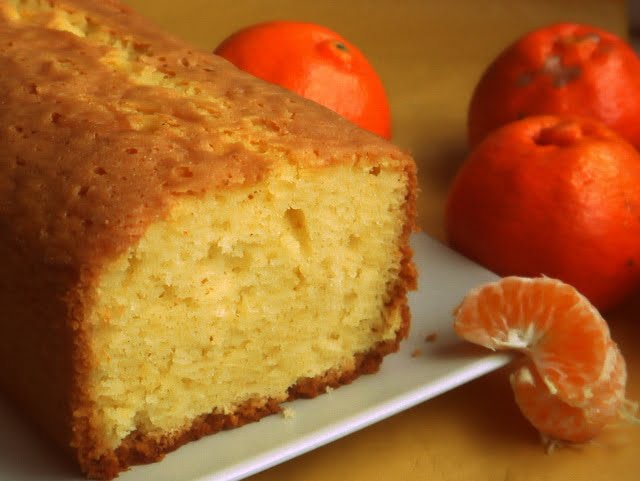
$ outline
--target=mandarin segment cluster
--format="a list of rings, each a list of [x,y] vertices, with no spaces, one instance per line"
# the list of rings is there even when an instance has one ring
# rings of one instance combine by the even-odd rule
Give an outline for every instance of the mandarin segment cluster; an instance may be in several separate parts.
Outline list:
[[[512,350],[522,354],[510,378],[516,401],[523,414],[548,442],[563,441],[576,443],[588,441],[597,435],[604,427],[617,421],[631,419],[636,408],[625,396],[627,376],[626,365],[618,346],[611,338],[607,323],[589,301],[570,285],[550,278],[525,278],[510,276],[496,282],[483,285],[469,292],[456,311],[454,327],[458,335],[464,339],[492,350]]]

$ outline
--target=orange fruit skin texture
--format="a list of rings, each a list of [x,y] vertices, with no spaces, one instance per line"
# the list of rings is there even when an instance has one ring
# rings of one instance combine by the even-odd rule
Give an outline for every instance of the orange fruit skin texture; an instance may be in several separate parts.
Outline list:
[[[391,138],[391,118],[388,100],[381,80],[373,67],[358,48],[336,33],[325,27],[311,23],[282,21],[272,21],[246,27],[227,38],[213,52],[225,58],[241,69],[271,83],[277,84],[333,110],[354,123],[387,139]]]
[[[608,425],[620,420],[633,418],[636,406],[625,398],[627,374],[625,361],[617,345],[611,338],[608,326],[598,311],[573,287],[558,280],[544,277],[528,278],[510,276],[495,282],[484,284],[470,291],[455,312],[454,329],[461,338],[493,350],[514,350],[523,354],[510,378],[516,401],[522,413],[541,434],[546,441],[585,442],[595,437]]]
[[[569,114],[592,117],[600,120],[619,133],[636,146],[640,146],[640,61],[630,46],[622,39],[610,33],[591,26],[568,23],[561,23],[545,27],[526,34],[505,49],[488,67],[474,90],[468,112],[468,138],[471,146],[475,146],[494,129],[509,122],[528,116],[542,114]]]
[[[501,275],[536,276],[543,275],[559,279],[574,286],[600,310],[605,311],[615,306],[640,285],[640,155],[635,148],[601,123],[588,118],[562,118],[554,116],[537,116],[510,123],[493,132],[471,153],[457,173],[448,196],[445,217],[445,229],[449,244],[465,255]]]

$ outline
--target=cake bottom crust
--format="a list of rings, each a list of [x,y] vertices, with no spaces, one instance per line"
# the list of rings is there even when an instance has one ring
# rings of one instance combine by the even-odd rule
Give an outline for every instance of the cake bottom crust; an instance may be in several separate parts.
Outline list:
[[[245,402],[232,414],[211,413],[202,415],[195,419],[188,428],[182,431],[159,437],[151,437],[139,431],[135,431],[125,438],[119,447],[114,451],[81,467],[86,476],[92,479],[111,480],[121,472],[132,466],[160,461],[165,455],[185,444],[211,434],[242,426],[248,423],[257,421],[266,416],[282,411],[281,400],[267,399],[250,399]],[[313,398],[326,392],[328,388],[335,388],[350,383],[361,375],[374,373],[378,371],[385,355],[398,351],[400,341],[406,337],[409,329],[410,317],[408,306],[402,305],[402,324],[395,339],[378,342],[371,350],[355,355],[353,368],[346,370],[331,370],[322,375],[312,378],[302,378],[289,388],[287,401]]]

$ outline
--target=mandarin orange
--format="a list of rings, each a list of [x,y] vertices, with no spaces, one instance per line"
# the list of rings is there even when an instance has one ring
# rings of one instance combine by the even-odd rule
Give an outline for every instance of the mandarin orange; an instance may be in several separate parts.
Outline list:
[[[239,68],[267,81],[282,86],[335,111],[352,122],[385,138],[391,138],[391,118],[388,100],[382,81],[368,60],[357,47],[335,32],[323,26],[311,23],[286,21],[272,21],[249,26],[229,36],[213,52],[230,61]]]
[[[458,172],[448,196],[445,215],[446,233],[450,245],[467,256],[501,275],[537,276],[542,275],[557,278],[574,286],[602,311],[615,306],[640,285],[640,155],[632,145],[598,121],[585,118],[563,118],[555,116],[537,116],[510,123],[491,133],[469,156]]]
[[[561,23],[543,27],[526,34],[505,49],[487,68],[474,90],[468,112],[468,134],[470,145],[475,146],[490,132],[499,126],[527,116],[542,114],[569,114],[593,117],[602,121],[636,146],[640,148],[640,61],[631,47],[621,38],[611,33],[592,26],[572,23]]]

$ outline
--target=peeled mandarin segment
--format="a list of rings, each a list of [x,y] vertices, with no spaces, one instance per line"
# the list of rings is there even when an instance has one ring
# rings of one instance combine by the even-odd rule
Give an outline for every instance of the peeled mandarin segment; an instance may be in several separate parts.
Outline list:
[[[494,350],[518,350],[530,356],[549,389],[570,404],[578,406],[588,402],[588,393],[584,388],[594,383],[601,377],[610,336],[608,326],[595,308],[572,287],[554,279],[507,277],[497,282],[486,284],[470,292],[456,311],[455,331],[464,339]]]
[[[576,406],[586,403],[589,399],[588,387],[596,382],[602,377],[607,365],[606,359],[610,336],[607,324],[597,311],[583,298],[580,302],[567,309],[557,309],[551,313],[554,319],[548,327],[537,345],[530,347],[531,357],[550,389],[556,392],[565,401]]]
[[[516,401],[522,413],[535,428],[545,437],[550,439],[574,442],[585,442],[597,435],[609,420],[600,416],[588,420],[583,409],[571,406],[564,402],[555,395],[551,393],[543,381],[532,363],[528,363],[517,370],[511,377],[511,383],[515,396]]]
[[[552,394],[547,388],[532,364],[519,368],[511,377],[511,382],[517,403],[522,413],[535,428],[544,436],[551,438],[579,442],[583,442],[591,438],[600,431],[601,426],[594,426],[590,423],[586,423],[583,410],[568,405]]]
[[[610,421],[619,417],[626,401],[625,395],[627,378],[627,370],[625,361],[620,350],[615,342],[610,341],[605,362],[605,366],[602,372],[602,376],[595,385],[589,388],[591,396],[589,402],[585,408],[585,413],[588,418],[608,417]]]
[[[591,393],[588,404],[583,407],[571,406],[549,390],[532,362],[528,361],[514,372],[510,378],[516,401],[522,413],[539,432],[547,439],[574,442],[586,442],[600,433],[604,427],[620,418],[625,405],[626,366],[623,358],[617,346],[611,341],[607,353],[607,365],[602,378],[590,389]]]

